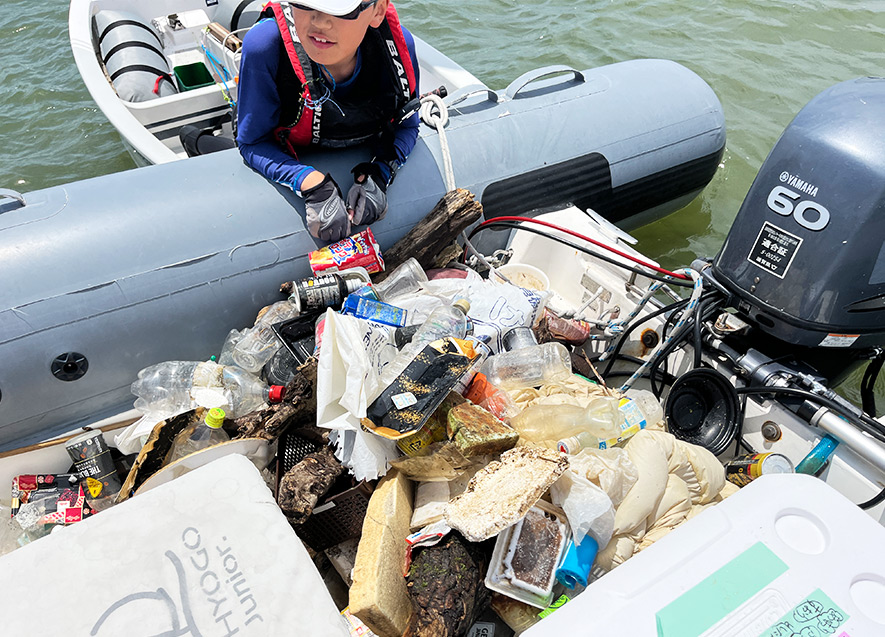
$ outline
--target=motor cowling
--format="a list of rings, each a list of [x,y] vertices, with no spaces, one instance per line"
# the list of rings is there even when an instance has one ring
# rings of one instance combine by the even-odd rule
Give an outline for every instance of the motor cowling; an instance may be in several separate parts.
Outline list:
[[[862,349],[885,343],[885,78],[864,78],[837,84],[818,95],[802,109],[782,135],[763,164],[712,266],[715,278],[737,296],[737,309],[762,330],[785,343],[805,347]]]

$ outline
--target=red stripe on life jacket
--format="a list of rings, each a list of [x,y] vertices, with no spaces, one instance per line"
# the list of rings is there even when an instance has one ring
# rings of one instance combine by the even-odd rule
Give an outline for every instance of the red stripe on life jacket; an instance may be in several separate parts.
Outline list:
[[[296,122],[290,127],[278,127],[274,132],[286,151],[297,158],[295,146],[308,146],[311,142],[312,136],[313,120],[315,113],[313,109],[308,108],[305,104],[311,97],[309,88],[306,84],[306,78],[296,51],[294,41],[290,34],[288,22],[279,3],[269,2],[264,9],[270,8],[273,12],[274,18],[280,31],[287,54],[296,76],[302,85],[302,110]],[[309,113],[309,117],[304,116]]]
[[[391,30],[391,34],[398,50],[408,79],[411,94],[417,94],[417,88],[414,69],[412,63],[412,59],[408,49],[398,16],[392,1],[389,1],[385,17]]]

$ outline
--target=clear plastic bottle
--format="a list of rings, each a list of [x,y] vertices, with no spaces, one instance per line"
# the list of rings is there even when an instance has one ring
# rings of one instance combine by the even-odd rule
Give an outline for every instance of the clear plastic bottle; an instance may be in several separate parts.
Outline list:
[[[267,386],[254,376],[234,366],[224,366],[209,362],[167,361],[141,370],[131,388],[132,393],[137,396],[134,406],[141,412],[165,416],[174,415],[198,406],[225,408],[230,418],[236,418],[261,408],[267,403],[280,402],[286,390],[281,386]]]
[[[492,384],[504,390],[520,389],[538,386],[567,379],[572,372],[570,355],[567,349],[559,343],[552,342],[499,353],[489,358],[481,370]]]
[[[621,416],[618,407],[618,398],[611,396],[600,396],[590,401],[586,408],[568,404],[544,405],[531,405],[511,420],[511,426],[518,431],[521,437],[531,442],[553,447],[557,441],[584,434],[581,440],[586,447],[592,445],[594,440],[617,437],[620,431]]]
[[[243,369],[257,374],[265,364],[276,352],[282,345],[272,329],[272,324],[299,316],[298,308],[292,301],[286,300],[272,304],[251,329],[245,331],[232,350],[232,357],[235,364]]]
[[[225,417],[224,409],[213,408],[208,411],[203,421],[192,427],[187,427],[177,435],[169,452],[163,464],[169,464],[179,459],[198,451],[230,440],[229,436],[222,428]]]
[[[467,314],[471,304],[465,299],[459,299],[450,306],[441,306],[432,312],[417,331],[410,342],[406,344],[393,360],[383,370],[381,374],[381,380],[384,385],[388,385],[397,378],[428,343],[447,336],[464,339],[467,327]]]

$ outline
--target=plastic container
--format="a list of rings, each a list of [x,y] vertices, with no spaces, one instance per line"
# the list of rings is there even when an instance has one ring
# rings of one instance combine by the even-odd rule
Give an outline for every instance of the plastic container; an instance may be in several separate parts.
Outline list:
[[[702,446],[717,455],[723,453],[734,439],[740,427],[743,415],[735,388],[725,376],[715,370],[702,367],[686,372],[673,385],[668,395],[666,406],[666,412],[669,429],[679,439]]]
[[[229,417],[234,419],[263,407],[267,403],[281,402],[286,389],[281,386],[267,386],[254,376],[234,366],[224,366],[211,362],[196,362],[168,361],[141,370],[131,388],[132,393],[137,396],[134,407],[144,413],[162,414],[168,416],[178,414],[198,406],[224,408]]]
[[[219,408],[212,408],[207,413],[203,421],[194,426],[183,429],[175,438],[163,464],[169,464],[181,458],[201,450],[230,440],[229,436],[222,428],[225,417],[225,411]]]
[[[299,314],[299,308],[289,300],[275,303],[265,312],[252,328],[246,330],[231,352],[234,363],[241,368],[251,372],[257,374],[282,345],[272,330],[272,324],[293,318]]]
[[[182,92],[196,89],[214,84],[215,82],[205,65],[201,62],[194,62],[189,64],[174,67],[173,73]]]
[[[380,300],[386,302],[401,296],[417,294],[428,280],[427,275],[413,256],[396,268],[381,282],[374,284],[374,290]]]
[[[550,284],[549,279],[543,271],[536,267],[527,264],[515,263],[509,263],[498,268],[496,270],[508,278],[513,285],[537,291],[548,291]],[[502,277],[496,277],[496,280],[503,281]]]
[[[384,385],[388,385],[403,372],[408,365],[428,343],[447,336],[458,338],[465,338],[467,323],[467,315],[470,305],[467,300],[461,299],[449,306],[442,306],[432,312],[417,331],[410,342],[406,344],[396,357],[382,370],[381,380]]]
[[[570,356],[568,351],[561,343],[552,342],[521,349],[500,353],[488,359],[481,370],[492,384],[504,390],[520,389],[539,386],[548,383],[565,380],[572,372]]]

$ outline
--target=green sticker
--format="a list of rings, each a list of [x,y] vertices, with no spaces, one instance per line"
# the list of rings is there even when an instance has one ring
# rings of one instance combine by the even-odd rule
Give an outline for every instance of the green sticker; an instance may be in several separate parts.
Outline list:
[[[658,612],[656,616],[658,637],[697,637],[756,595],[778,577],[788,570],[788,566],[763,543],[758,542]]]
[[[831,635],[849,619],[848,614],[834,603],[825,593],[818,589],[805,598],[775,624],[761,634],[760,637],[791,637],[795,635],[803,637],[825,637]]]

